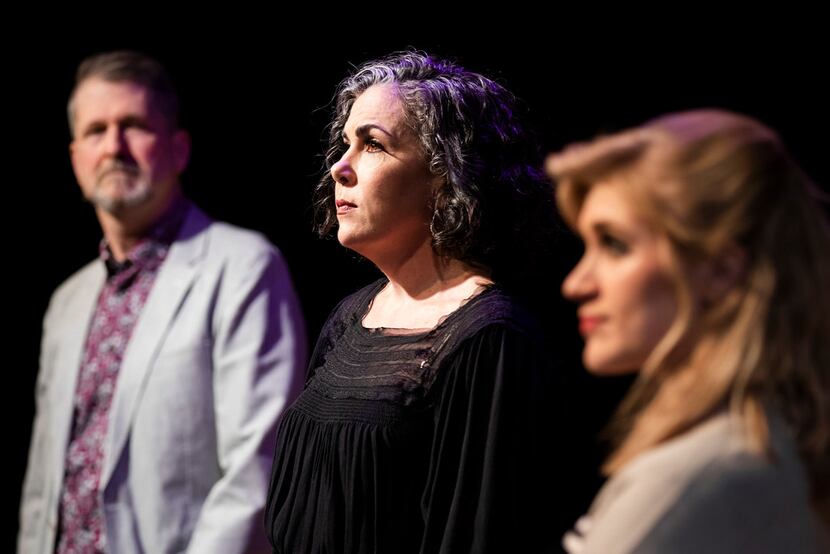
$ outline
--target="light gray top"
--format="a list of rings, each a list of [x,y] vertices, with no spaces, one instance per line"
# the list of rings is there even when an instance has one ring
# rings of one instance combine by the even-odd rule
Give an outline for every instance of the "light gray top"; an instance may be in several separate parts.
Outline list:
[[[739,552],[768,553],[788,552],[807,553],[827,551],[826,530],[819,531],[818,519],[810,509],[807,477],[788,429],[779,416],[770,412],[770,436],[773,455],[771,459],[752,451],[738,421],[723,411],[680,436],[642,454],[628,464],[603,487],[587,515],[562,542],[570,554],[603,553],[735,553]]]

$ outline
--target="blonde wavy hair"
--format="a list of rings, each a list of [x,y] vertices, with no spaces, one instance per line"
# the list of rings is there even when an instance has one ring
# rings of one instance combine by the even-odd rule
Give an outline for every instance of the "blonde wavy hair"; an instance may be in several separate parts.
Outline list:
[[[619,443],[603,468],[610,475],[638,454],[684,432],[725,405],[744,422],[751,443],[761,452],[769,449],[768,424],[763,405],[775,406],[790,426],[810,476],[813,502],[827,522],[830,484],[830,268],[830,232],[817,190],[796,164],[773,131],[751,118],[719,110],[699,110],[666,115],[633,129],[573,146],[547,159],[548,174],[557,182],[557,202],[564,217],[572,227],[589,191],[598,181],[624,182],[640,215],[648,220],[668,244],[679,309],[675,321],[650,356],[621,407],[613,430]],[[712,259],[737,245],[745,255],[746,268],[737,284],[719,302],[693,307],[690,281],[683,268],[686,261]],[[692,348],[683,348],[680,343],[691,336]]]

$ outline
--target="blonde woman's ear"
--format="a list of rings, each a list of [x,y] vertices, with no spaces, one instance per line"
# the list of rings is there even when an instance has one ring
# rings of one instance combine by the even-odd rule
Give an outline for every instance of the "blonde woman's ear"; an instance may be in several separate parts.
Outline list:
[[[704,305],[715,305],[744,280],[748,262],[748,257],[744,248],[736,244],[732,243],[715,256],[702,262],[696,273],[696,287]]]

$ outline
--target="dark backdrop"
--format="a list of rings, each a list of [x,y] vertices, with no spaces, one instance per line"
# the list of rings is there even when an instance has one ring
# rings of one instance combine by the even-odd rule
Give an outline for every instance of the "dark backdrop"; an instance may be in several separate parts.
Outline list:
[[[635,124],[666,111],[716,105],[757,116],[778,130],[807,171],[827,188],[828,172],[824,162],[827,122],[826,56],[818,36],[798,26],[796,38],[778,39],[787,24],[761,30],[747,25],[738,36],[731,27],[714,30],[706,25],[683,33],[669,26],[612,34],[596,29],[577,31],[513,29],[514,37],[468,29],[464,35],[424,31],[398,36],[374,26],[336,23],[328,30],[307,29],[305,41],[289,41],[283,27],[193,28],[181,25],[126,32],[114,23],[103,33],[81,29],[48,46],[31,40],[6,47],[6,110],[2,153],[6,199],[6,293],[9,390],[6,417],[11,430],[9,494],[5,495],[6,514],[16,514],[31,426],[41,318],[53,288],[96,254],[100,233],[92,209],[82,201],[69,165],[65,106],[77,62],[90,53],[117,48],[138,48],[166,63],[180,87],[184,124],[193,134],[193,158],[184,179],[186,192],[214,217],[264,232],[284,253],[292,271],[313,341],[330,308],[342,297],[375,277],[374,269],[330,240],[317,240],[310,228],[309,194],[321,166],[322,139],[334,87],[352,65],[409,45],[456,59],[466,66],[495,78],[524,99],[545,151]],[[584,411],[572,424],[593,435],[613,407],[623,385],[585,378]],[[9,532],[2,533],[3,551],[12,551],[17,525],[9,515]],[[569,333],[559,347],[566,357],[577,353],[580,345]],[[574,243],[562,244],[563,271],[579,252]],[[594,468],[595,452],[565,452]]]

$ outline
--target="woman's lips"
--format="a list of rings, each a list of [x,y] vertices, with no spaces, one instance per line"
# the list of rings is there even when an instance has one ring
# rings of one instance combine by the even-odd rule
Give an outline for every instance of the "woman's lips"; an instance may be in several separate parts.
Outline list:
[[[584,336],[588,335],[591,333],[603,322],[604,318],[595,316],[586,316],[582,317],[579,317],[579,329],[580,333]]]
[[[337,214],[340,215],[346,214],[353,210],[357,208],[356,204],[350,202],[342,199],[339,199],[335,202]]]

